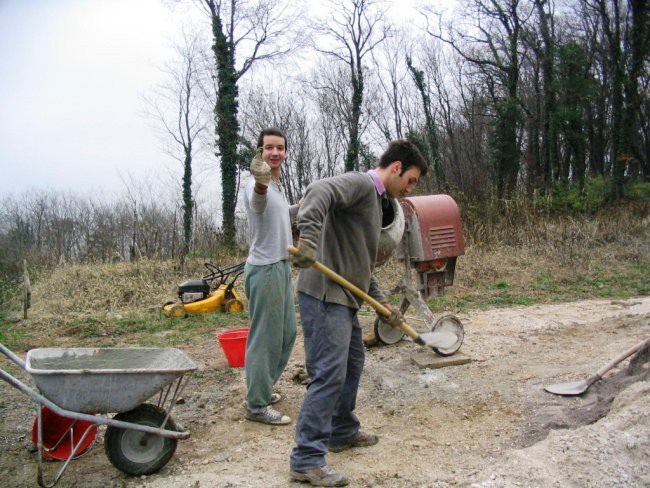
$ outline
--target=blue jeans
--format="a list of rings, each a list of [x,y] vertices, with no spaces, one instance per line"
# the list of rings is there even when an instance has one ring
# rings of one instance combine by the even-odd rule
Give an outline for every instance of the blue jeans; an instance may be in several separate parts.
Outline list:
[[[357,317],[357,310],[352,308],[319,300],[303,293],[299,293],[299,301],[305,345],[306,365],[310,380],[297,422],[295,439],[296,445],[291,452],[290,463],[291,470],[300,471],[326,464],[325,459],[330,444],[341,444],[353,438],[359,430],[359,421],[354,412],[359,383],[364,364],[365,355],[361,329]]]

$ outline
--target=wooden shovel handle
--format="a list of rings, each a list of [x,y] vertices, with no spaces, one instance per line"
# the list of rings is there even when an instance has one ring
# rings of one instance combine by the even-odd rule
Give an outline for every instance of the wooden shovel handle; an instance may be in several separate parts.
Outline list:
[[[366,302],[375,310],[386,317],[390,316],[391,312],[389,309],[380,303],[365,292],[335,272],[318,261],[315,261],[311,266],[323,274],[328,278],[347,289]],[[409,326],[406,322],[402,321],[400,328],[410,337],[418,343],[422,340],[417,332]],[[294,246],[289,246],[288,251],[293,255],[298,254],[298,249]]]
[[[646,344],[650,344],[650,337],[633,346],[618,356],[598,370],[595,374],[599,380],[607,372],[620,362],[628,357],[644,348]]]

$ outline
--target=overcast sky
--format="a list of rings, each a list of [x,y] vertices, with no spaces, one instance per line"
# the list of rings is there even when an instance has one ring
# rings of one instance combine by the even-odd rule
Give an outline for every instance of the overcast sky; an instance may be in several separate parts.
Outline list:
[[[179,13],[170,11],[160,0],[0,0],[0,108],[0,196],[21,193],[28,188],[68,190],[85,193],[102,190],[107,194],[124,188],[119,175],[143,178],[171,162],[163,152],[149,121],[143,117],[141,95],[164,77],[159,68],[173,54],[170,49],[174,33],[180,31]]]
[[[168,5],[175,2],[158,0],[0,0],[0,134],[0,198],[9,194],[17,195],[31,189],[68,191],[84,194],[101,192],[108,196],[124,190],[123,178],[143,181],[180,164],[163,152],[152,123],[143,116],[144,103],[140,97],[165,78],[160,69],[174,55],[171,47],[183,24],[201,19],[203,14],[195,7],[171,11]],[[391,15],[399,17],[405,13],[405,6],[415,4],[417,0],[396,0]],[[218,187],[218,182],[209,181],[208,185]],[[433,3],[446,3],[451,0],[439,0]],[[219,179],[216,171],[210,178]]]

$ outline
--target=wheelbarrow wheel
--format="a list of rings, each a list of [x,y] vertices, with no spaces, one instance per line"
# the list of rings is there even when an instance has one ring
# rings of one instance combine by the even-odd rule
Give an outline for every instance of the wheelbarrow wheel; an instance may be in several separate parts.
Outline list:
[[[123,429],[108,425],[105,436],[105,451],[110,462],[118,469],[127,474],[136,476],[147,475],[157,472],[166,465],[173,455],[177,446],[177,439],[167,438],[130,429]],[[130,411],[118,414],[113,419],[126,422],[160,428],[166,416],[165,410],[152,404],[143,404]],[[176,431],[177,427],[170,416],[164,428],[168,430]]]

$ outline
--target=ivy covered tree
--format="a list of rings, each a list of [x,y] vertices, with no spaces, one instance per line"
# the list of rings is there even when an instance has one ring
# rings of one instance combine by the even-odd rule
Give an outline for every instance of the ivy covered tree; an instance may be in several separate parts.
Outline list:
[[[166,81],[153,90],[153,95],[145,97],[148,115],[154,119],[159,125],[165,151],[182,164],[183,171],[182,182],[182,219],[183,243],[180,255],[181,263],[190,250],[193,228],[193,218],[195,207],[192,185],[193,165],[197,139],[208,127],[206,116],[206,99],[202,96],[201,83],[204,75],[200,60],[200,45],[198,36],[185,33],[183,42],[176,47],[176,59],[168,63],[164,70],[167,75]]]
[[[284,56],[296,44],[289,38],[296,25],[295,20],[299,14],[299,9],[295,8],[289,9],[289,4],[284,0],[200,0],[210,19],[213,38],[213,49],[216,71],[216,99],[214,112],[215,120],[216,143],[221,170],[222,198],[223,237],[225,245],[234,245],[236,235],[235,212],[237,197],[238,163],[241,159],[239,152],[240,128],[238,119],[239,107],[239,92],[238,83],[242,76],[247,73],[256,62]],[[237,50],[241,49],[243,62],[238,67]]]
[[[438,191],[447,191],[447,186],[446,179],[441,159],[439,147],[439,139],[432,110],[430,97],[426,83],[424,72],[413,65],[411,57],[407,56],[406,61],[407,65],[422,101],[422,105],[425,118],[425,133],[424,137],[425,141],[424,148],[420,147],[428,157],[429,161],[433,166]],[[415,136],[411,133],[410,139]],[[416,141],[414,141],[418,145]]]

